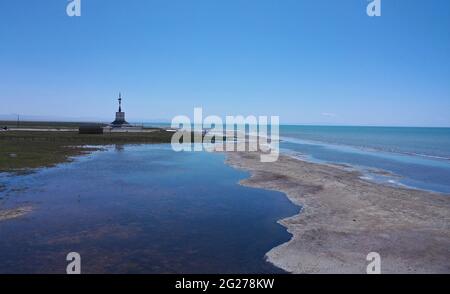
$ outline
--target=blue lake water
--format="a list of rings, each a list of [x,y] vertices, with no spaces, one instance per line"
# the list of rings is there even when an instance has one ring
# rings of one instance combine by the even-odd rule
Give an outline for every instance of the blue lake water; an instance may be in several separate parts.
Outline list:
[[[414,127],[376,127],[354,126],[316,126],[280,125],[280,136],[282,140],[280,147],[282,152],[304,160],[321,163],[334,163],[347,165],[362,172],[365,178],[371,181],[396,186],[404,186],[449,194],[450,190],[450,128]],[[170,124],[158,124],[164,127]]]
[[[280,133],[282,141],[280,146],[284,152],[294,155],[299,155],[305,159],[318,162],[336,163],[349,165],[363,172],[367,178],[374,181],[388,184],[401,185],[444,193],[450,193],[450,128],[381,127],[351,127],[329,126],[281,126]]]
[[[20,206],[31,206],[34,210],[25,216],[15,219],[0,222],[0,273],[65,273],[67,253],[74,251],[81,254],[82,272],[87,273],[277,273],[282,272],[265,261],[264,254],[272,248],[289,240],[290,236],[277,220],[298,213],[299,207],[294,206],[282,193],[240,186],[238,181],[249,176],[245,173],[224,165],[224,155],[207,153],[175,153],[166,145],[142,145],[112,148],[80,158],[73,162],[27,175],[15,176],[0,173],[0,184],[6,186],[0,193],[0,204],[2,209]]]

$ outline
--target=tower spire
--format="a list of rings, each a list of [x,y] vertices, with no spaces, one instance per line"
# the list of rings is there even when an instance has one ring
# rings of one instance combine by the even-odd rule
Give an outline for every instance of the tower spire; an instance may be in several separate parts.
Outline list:
[[[125,114],[126,113],[122,112],[121,106],[122,98],[121,92],[119,92],[118,100],[119,104],[119,107],[118,112],[116,112],[115,120],[111,123],[111,126],[116,127],[122,127],[131,126],[126,122],[125,118]]]
[[[121,96],[121,92],[119,92],[119,99],[118,97],[119,105],[119,112],[121,112],[121,103],[122,99]]]

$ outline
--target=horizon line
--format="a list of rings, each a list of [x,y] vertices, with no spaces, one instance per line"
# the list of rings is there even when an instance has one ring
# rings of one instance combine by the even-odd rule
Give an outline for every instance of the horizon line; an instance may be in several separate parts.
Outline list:
[[[364,124],[337,124],[315,123],[280,123],[280,126],[300,126],[323,127],[361,127],[384,128],[450,128],[450,126],[437,126],[409,125],[386,125]],[[25,119],[23,120],[19,120],[19,122],[38,122],[61,123],[95,123],[110,124],[110,122],[105,120],[58,120],[36,119]],[[130,124],[171,124],[171,120],[156,120],[136,121],[130,120]],[[0,119],[0,122],[8,122],[17,124],[17,120],[4,119]]]

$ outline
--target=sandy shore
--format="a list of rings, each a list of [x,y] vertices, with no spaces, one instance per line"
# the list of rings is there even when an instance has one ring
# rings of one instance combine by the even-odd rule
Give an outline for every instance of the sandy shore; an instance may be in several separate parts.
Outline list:
[[[450,273],[450,196],[414,190],[390,187],[372,183],[360,179],[358,173],[346,171],[337,167],[310,163],[283,156],[275,163],[260,163],[258,153],[240,153],[234,152],[228,154],[227,161],[232,166],[250,171],[252,175],[249,179],[243,180],[241,184],[249,186],[276,190],[285,192],[290,200],[303,208],[300,214],[279,221],[293,236],[290,241],[275,248],[267,253],[268,260],[275,265],[289,272],[296,273],[366,273],[367,262],[366,257],[368,253],[374,251],[381,255],[381,273]]]

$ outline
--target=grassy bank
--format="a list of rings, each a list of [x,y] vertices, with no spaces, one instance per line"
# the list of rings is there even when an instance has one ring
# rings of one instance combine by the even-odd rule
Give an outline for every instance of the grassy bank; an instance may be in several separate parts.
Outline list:
[[[94,125],[99,126],[106,126],[106,124],[99,123],[77,122],[55,122],[33,121],[0,121],[0,128],[6,127],[11,128],[37,129],[62,129],[60,130],[69,129],[77,129],[81,126],[90,126]]]
[[[109,133],[94,135],[84,135],[77,132],[60,132],[56,131],[50,132],[24,131],[4,131],[0,132],[0,172],[26,171],[33,168],[54,166],[56,164],[70,160],[71,157],[100,149],[102,145],[123,144],[141,144],[164,143],[170,143],[171,137],[173,133],[162,130],[157,130],[153,132],[141,133]],[[53,126],[41,123],[42,127],[48,128]],[[86,148],[85,145],[92,145],[93,147]]]

